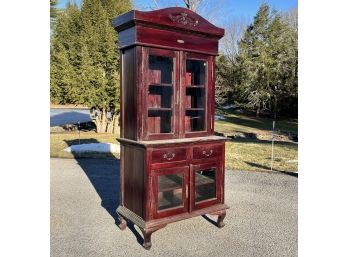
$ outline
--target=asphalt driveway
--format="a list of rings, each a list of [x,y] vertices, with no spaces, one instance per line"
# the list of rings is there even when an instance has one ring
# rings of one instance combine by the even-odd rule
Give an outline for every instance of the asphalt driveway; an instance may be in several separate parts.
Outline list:
[[[226,190],[225,199],[230,208],[224,221],[226,226],[219,229],[202,217],[198,217],[171,224],[156,232],[152,236],[152,248],[148,251],[142,248],[140,244],[142,240],[140,230],[135,226],[122,231],[115,225],[115,210],[118,204],[118,188],[119,164],[118,160],[78,159],[51,159],[51,256],[55,257],[68,256],[80,257],[123,256],[181,256],[185,257],[194,256],[239,256],[243,257],[254,256],[260,257],[264,256],[285,257],[297,256],[297,177],[290,174],[274,174],[254,172],[226,171]]]

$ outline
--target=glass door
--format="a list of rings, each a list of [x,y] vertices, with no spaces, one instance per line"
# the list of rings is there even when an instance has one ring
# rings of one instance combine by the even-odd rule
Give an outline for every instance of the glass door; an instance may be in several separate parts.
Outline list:
[[[175,101],[176,97],[175,93],[176,85],[176,54],[174,51],[163,50],[159,49],[145,48],[147,53],[145,56],[144,65],[146,73],[146,81],[145,85],[146,91],[146,113],[144,123],[146,138],[149,139],[158,139],[173,138],[177,132],[175,126],[177,122],[175,118]]]
[[[184,117],[184,131],[185,137],[198,136],[207,134],[207,104],[208,82],[208,69],[209,57],[205,55],[196,54],[192,53],[184,53],[185,57],[183,63],[182,87],[183,101],[184,111],[183,109]]]
[[[155,175],[153,179],[154,187],[154,205],[153,214],[154,218],[160,218],[181,213],[188,211],[188,177],[189,169],[188,165],[183,167],[171,168],[153,171]]]
[[[207,164],[193,165],[191,173],[191,178],[193,181],[193,186],[191,189],[191,198],[192,204],[194,209],[204,208],[222,201],[221,200],[221,186],[219,182],[221,177],[220,173],[220,169],[217,163],[205,163]]]

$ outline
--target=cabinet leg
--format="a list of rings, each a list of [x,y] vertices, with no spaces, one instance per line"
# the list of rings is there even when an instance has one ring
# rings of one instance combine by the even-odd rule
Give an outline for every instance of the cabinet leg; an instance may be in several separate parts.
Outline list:
[[[208,213],[211,215],[217,215],[218,217],[217,222],[216,222],[212,220],[206,216],[203,215],[204,218],[213,224],[220,228],[224,227],[225,225],[223,221],[226,216],[226,211],[218,211],[220,212]]]
[[[142,230],[143,235],[144,239],[143,246],[146,250],[149,250],[150,249],[152,245],[151,240],[151,236],[154,231],[150,230]]]
[[[221,213],[220,215],[218,215],[217,225],[220,229],[221,228],[225,226],[225,223],[223,221],[226,215],[226,212]]]
[[[127,222],[125,218],[120,215],[119,214],[119,218],[120,222],[119,227],[121,230],[125,230],[127,226]]]
[[[144,239],[143,246],[146,250],[148,250],[150,249],[152,245],[151,241],[151,237],[152,233],[166,226],[164,225],[161,226],[148,229],[141,229],[141,230],[143,234]]]

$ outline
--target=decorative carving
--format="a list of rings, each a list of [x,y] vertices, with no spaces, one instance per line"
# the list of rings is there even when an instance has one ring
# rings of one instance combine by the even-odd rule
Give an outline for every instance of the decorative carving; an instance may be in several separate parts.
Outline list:
[[[174,22],[176,22],[186,26],[186,25],[195,27],[196,26],[199,24],[198,20],[196,20],[188,16],[189,15],[185,13],[181,13],[179,14],[169,14],[169,18]]]

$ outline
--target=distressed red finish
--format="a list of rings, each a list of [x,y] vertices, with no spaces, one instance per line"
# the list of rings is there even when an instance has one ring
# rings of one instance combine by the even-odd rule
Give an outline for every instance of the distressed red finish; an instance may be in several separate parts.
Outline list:
[[[224,30],[215,26],[197,14],[187,9],[176,7],[147,12],[131,11],[114,19],[113,23],[118,33],[118,39],[121,56],[121,137],[117,140],[121,143],[120,205],[117,209],[120,219],[120,229],[126,229],[127,219],[138,226],[144,234],[144,248],[149,249],[151,245],[151,234],[170,223],[205,214],[218,215],[217,227],[224,227],[223,220],[229,207],[224,204],[225,138],[214,136],[214,111],[215,57],[218,53],[218,41],[224,34]]]

